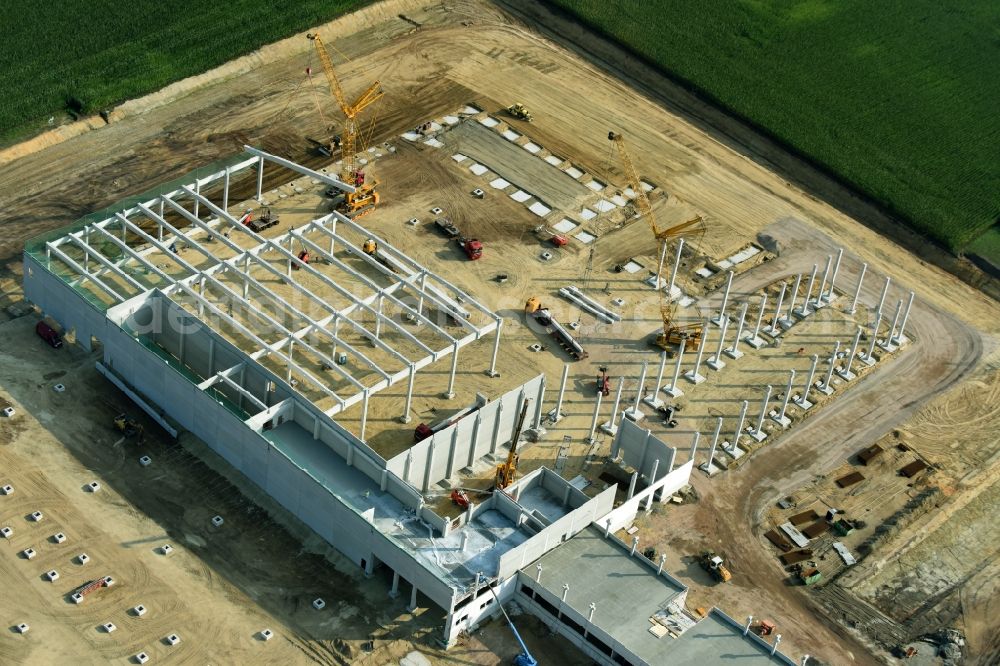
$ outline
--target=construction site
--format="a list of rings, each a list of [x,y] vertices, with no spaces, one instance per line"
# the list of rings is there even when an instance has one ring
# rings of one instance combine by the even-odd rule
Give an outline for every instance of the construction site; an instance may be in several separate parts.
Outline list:
[[[778,174],[776,156],[597,37],[592,52],[581,52],[582,29],[532,3],[387,0],[124,107],[106,126],[0,153],[0,189],[4,206],[0,386],[0,573],[13,603],[1,603],[0,661],[323,663],[396,664],[764,664],[994,664],[1000,653],[996,621],[997,503],[1000,406],[997,303],[853,218],[851,204],[809,193],[814,173]]]

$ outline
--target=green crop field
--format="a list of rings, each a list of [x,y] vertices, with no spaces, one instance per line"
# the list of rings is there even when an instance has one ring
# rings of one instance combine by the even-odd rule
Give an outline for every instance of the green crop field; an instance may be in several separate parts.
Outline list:
[[[993,0],[659,0],[548,0],[728,109],[745,118],[833,172],[908,221],[917,230],[958,252],[1000,220],[1000,2]]]
[[[0,25],[5,26],[0,56],[0,142],[8,143],[43,129],[50,117],[63,118],[65,112],[87,115],[158,89],[170,83],[204,71],[270,43],[325,22],[367,3],[371,0],[297,0],[288,3],[269,0],[63,0],[54,3],[34,0],[5,0],[0,3]]]

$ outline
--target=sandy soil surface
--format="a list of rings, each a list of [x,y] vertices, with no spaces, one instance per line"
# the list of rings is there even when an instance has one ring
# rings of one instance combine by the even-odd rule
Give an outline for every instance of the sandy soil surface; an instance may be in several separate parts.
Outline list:
[[[679,222],[696,212],[707,219],[699,253],[718,260],[766,233],[780,242],[780,256],[736,277],[734,302],[823,262],[837,245],[846,248],[837,288],[851,290],[862,261],[869,265],[861,302],[869,308],[878,298],[883,274],[894,277],[888,304],[916,290],[909,347],[736,469],[711,479],[695,475],[700,502],[667,510],[656,528],[675,572],[694,585],[691,598],[717,604],[732,615],[772,616],[785,629],[783,648],[838,663],[875,661],[865,641],[835,624],[800,589],[790,588],[758,529],[773,501],[842,463],[845,457],[897,427],[932,435],[938,420],[919,411],[927,404],[954,416],[954,433],[996,431],[994,410],[986,421],[968,420],[958,409],[994,374],[1000,313],[995,302],[772,172],[750,144],[733,151],[733,136],[706,133],[704,123],[665,110],[661,99],[632,88],[605,68],[598,69],[483,2],[457,0],[438,4],[382,3],[378,20],[334,23],[323,34],[353,60],[339,69],[345,89],[358,91],[378,76],[387,92],[375,118],[373,142],[392,140],[399,149],[377,165],[386,205],[362,222],[481,297],[506,316],[501,379],[485,379],[482,358],[460,368],[469,390],[500,391],[532,372],[545,372],[553,388],[567,358],[555,349],[531,355],[524,348],[549,339],[519,323],[524,301],[535,294],[551,304],[560,320],[581,319],[580,336],[592,357],[573,365],[561,423],[521,457],[527,466],[560,464],[567,477],[590,468],[608,442],[584,444],[593,406],[593,379],[600,364],[629,379],[632,394],[640,362],[660,363],[644,339],[658,327],[656,301],[642,281],[656,262],[655,242],[639,223],[603,235],[589,247],[576,241],[540,262],[547,235],[534,233],[540,219],[506,196],[469,197],[484,181],[456,165],[447,152],[399,139],[400,133],[473,102],[547,150],[609,184],[608,194],[626,184],[606,138],[608,130],[623,131],[639,171],[668,195],[655,199],[661,222]],[[237,151],[245,141],[317,167],[306,138],[325,135],[311,95],[301,87],[309,46],[294,46],[224,80],[184,88],[184,93],[0,167],[1,258],[8,263],[2,281],[4,306],[19,299],[17,257],[26,238]],[[363,580],[326,562],[314,540],[283,539],[279,558],[309,553],[305,567],[283,570],[281,584],[256,597],[260,568],[239,571],[227,565],[237,549],[205,528],[213,503],[238,514],[252,504],[222,480],[218,496],[186,495],[175,486],[169,511],[134,490],[132,461],[106,432],[110,407],[67,423],[60,412],[46,425],[50,455],[100,442],[97,452],[79,458],[127,501],[113,528],[156,537],[127,521],[154,515],[202,573],[189,586],[163,585],[178,605],[210,575],[231,608],[247,605],[246,619],[231,618],[234,646],[258,628],[258,618],[266,616],[292,647],[319,661],[337,660],[337,637],[359,652],[375,623],[408,640],[434,632],[435,619],[400,617],[398,607],[378,601],[388,584]],[[741,399],[756,400],[763,382],[782,387],[790,367],[802,373],[809,359],[786,348],[734,362],[716,383],[733,383],[680,429],[705,428],[717,411],[731,424]],[[38,364],[45,372],[4,365],[2,387],[26,407],[25,423],[38,418],[53,396],[37,377],[66,368],[9,351],[16,363]],[[485,259],[471,264],[428,225],[405,226],[411,216],[430,221],[432,206],[440,206],[488,246]],[[583,283],[598,300],[624,299],[625,326],[601,325],[559,300],[554,292],[566,283]],[[737,577],[734,586],[712,587],[684,557],[707,544],[728,553]],[[446,657],[492,664],[489,650],[512,655],[501,630],[484,632]],[[317,586],[343,602],[342,618],[324,625],[306,605]],[[690,256],[679,282],[687,293],[701,296],[715,287],[691,275],[701,259]],[[433,382],[419,388],[415,417],[432,416],[438,388]],[[958,449],[938,451],[941,458],[993,459],[961,436]],[[536,117],[531,125],[505,117],[502,107],[523,101]],[[399,405],[373,400],[374,418],[390,430]],[[681,315],[701,321],[721,297],[714,291]],[[968,608],[989,609],[989,597],[965,586],[962,601]],[[818,330],[808,353],[818,353],[844,330]],[[90,391],[101,391],[86,358],[73,361]],[[644,266],[637,274],[613,273],[610,268],[633,257]],[[9,335],[34,345],[29,325],[19,319]],[[63,627],[67,647],[84,645],[80,631]],[[126,554],[151,567],[160,561],[148,550]],[[199,635],[198,604],[190,603],[189,633]],[[968,633],[988,642],[988,621]],[[264,186],[268,190],[288,177],[275,170]],[[43,596],[48,588],[30,577],[23,583]],[[195,457],[177,453],[178,465],[200,466]],[[511,275],[504,285],[489,281],[499,272]],[[961,498],[968,488],[959,482],[950,497]],[[187,544],[188,531],[209,545]],[[655,426],[667,439],[686,436]],[[260,544],[243,540],[251,557]],[[70,427],[91,434],[83,443]],[[406,639],[385,648],[406,650]]]

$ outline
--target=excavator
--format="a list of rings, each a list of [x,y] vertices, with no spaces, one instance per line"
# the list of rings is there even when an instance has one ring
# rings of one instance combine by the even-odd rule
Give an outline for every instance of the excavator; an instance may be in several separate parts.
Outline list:
[[[701,215],[673,226],[662,228],[658,226],[641,181],[626,148],[622,134],[610,131],[607,138],[614,143],[618,151],[624,171],[630,187],[635,193],[635,198],[639,213],[647,222],[656,239],[658,252],[662,253],[668,240],[677,237],[695,228],[703,222]],[[660,293],[660,309],[663,330],[652,340],[654,345],[669,352],[684,344],[684,350],[695,349],[700,343],[703,332],[701,324],[679,325],[675,323],[676,305],[669,302],[669,295],[662,289],[657,289]],[[658,270],[655,284],[660,285],[661,276]]]
[[[525,399],[515,426],[511,441],[509,445],[509,453],[506,461],[496,466],[495,483],[495,488],[499,490],[505,489],[514,482],[516,475],[519,456],[517,452],[518,441],[520,437],[529,405],[529,401]]]
[[[324,70],[331,91],[345,117],[344,129],[340,137],[332,142],[330,148],[331,153],[339,147],[342,155],[342,163],[340,175],[341,181],[355,187],[356,191],[338,196],[333,206],[349,217],[356,218],[371,212],[381,202],[376,189],[379,183],[373,178],[367,178],[357,160],[357,138],[359,134],[357,116],[365,109],[383,97],[380,83],[377,79],[352,103],[348,103],[338,79],[329,54],[318,34],[311,33],[306,36],[312,40]]]

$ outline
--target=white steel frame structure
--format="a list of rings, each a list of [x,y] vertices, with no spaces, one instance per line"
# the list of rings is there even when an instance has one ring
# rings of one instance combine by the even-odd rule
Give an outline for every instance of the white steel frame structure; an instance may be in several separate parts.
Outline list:
[[[46,268],[111,307],[157,288],[209,326],[237,342],[253,360],[279,365],[293,386],[302,382],[322,397],[314,402],[330,417],[360,402],[362,440],[371,395],[405,380],[408,388],[400,419],[408,422],[416,372],[450,355],[451,362],[444,396],[453,397],[460,348],[493,333],[492,353],[485,371],[495,377],[502,318],[453,284],[336,210],[274,235],[255,232],[229,211],[230,183],[235,176],[256,172],[256,201],[264,205],[263,174],[268,163],[346,192],[355,189],[328,175],[246,145],[247,159],[111,214],[43,243]],[[360,247],[368,237],[378,242],[379,258],[368,255]],[[235,383],[232,371],[222,371],[205,383]],[[218,201],[221,184],[221,206],[204,194],[210,185]]]

